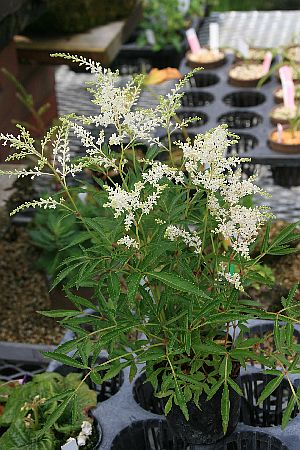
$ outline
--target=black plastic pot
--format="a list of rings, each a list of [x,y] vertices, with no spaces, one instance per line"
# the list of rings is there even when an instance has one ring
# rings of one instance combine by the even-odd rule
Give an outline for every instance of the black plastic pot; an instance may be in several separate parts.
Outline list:
[[[116,436],[110,450],[195,450],[200,449],[199,445],[186,443],[174,436],[170,430],[165,420],[155,419],[151,420],[138,421],[134,422],[131,426],[124,429]],[[213,449],[209,447],[212,450],[288,450],[288,448],[278,439],[265,433],[253,431],[234,432],[231,436],[213,446]]]
[[[149,382],[145,382],[146,377],[144,373],[136,381],[133,388],[133,395],[135,400],[142,408],[155,414],[162,415],[164,414],[164,409],[163,404],[161,399],[155,397],[154,392],[153,385]]]
[[[288,448],[278,439],[265,433],[258,432],[254,431],[244,431],[242,432],[237,432],[228,438],[223,442],[219,443],[215,446],[214,450],[288,450]]]
[[[212,444],[224,438],[224,434],[222,425],[221,406],[222,388],[220,388],[211,400],[206,401],[206,394],[201,394],[199,401],[200,410],[193,402],[188,402],[187,407],[189,415],[189,421],[186,420],[182,412],[178,406],[173,404],[171,409],[166,418],[167,421],[175,436],[191,444]],[[233,390],[229,387],[230,409],[230,414],[227,435],[232,434],[238,424],[240,409],[240,396]]]
[[[250,374],[245,374],[241,376],[241,385],[244,395],[241,399],[241,412],[240,421],[247,425],[263,427],[268,427],[281,425],[282,421],[282,417],[292,393],[288,381],[284,379],[271,396],[266,399],[262,404],[258,405],[257,401],[263,390],[270,381],[275,378],[274,376],[262,373],[252,373]],[[293,418],[298,414],[298,410],[295,405],[291,417]]]
[[[283,187],[288,188],[295,186],[300,186],[300,167],[286,166],[273,166],[275,167],[271,167],[271,170],[273,178],[275,184]]]

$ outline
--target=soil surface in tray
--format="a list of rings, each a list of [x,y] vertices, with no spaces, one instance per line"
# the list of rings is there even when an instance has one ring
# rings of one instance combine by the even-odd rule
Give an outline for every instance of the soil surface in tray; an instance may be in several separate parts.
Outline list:
[[[283,130],[282,133],[282,143],[288,145],[299,145],[300,143],[300,131],[295,131],[293,134],[291,131],[287,130]],[[278,132],[276,131],[274,131],[271,137],[274,142],[277,142],[278,136]]]
[[[42,344],[53,345],[58,344],[63,334],[63,329],[58,326],[55,320],[41,316],[36,311],[50,309],[50,302],[45,275],[37,271],[34,266],[34,262],[37,255],[33,249],[26,232],[22,227],[17,227],[8,231],[0,237],[0,297],[1,301],[0,316],[0,341],[9,341],[36,344]]]

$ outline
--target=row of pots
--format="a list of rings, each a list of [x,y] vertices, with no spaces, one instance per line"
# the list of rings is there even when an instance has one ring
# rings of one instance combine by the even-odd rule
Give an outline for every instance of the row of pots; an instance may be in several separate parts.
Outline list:
[[[139,375],[134,381],[130,389],[135,402],[143,409],[157,415],[162,416],[162,419],[137,421],[140,415],[136,415],[132,426],[126,428],[114,438],[110,450],[124,450],[129,448],[133,450],[166,450],[170,449],[192,450],[196,444],[209,444],[219,440],[214,449],[220,449],[240,448],[235,446],[243,436],[244,443],[243,449],[254,449],[257,441],[258,448],[281,449],[289,450],[279,441],[266,434],[252,430],[244,435],[234,431],[238,422],[253,427],[272,427],[280,425],[284,411],[291,395],[291,390],[288,382],[283,382],[273,393],[270,398],[266,399],[260,406],[256,405],[257,400],[267,383],[274,377],[260,372],[264,368],[254,360],[251,364],[256,366],[255,370],[249,370],[243,373],[237,380],[245,396],[240,400],[235,392],[231,391],[231,421],[227,437],[223,439],[222,423],[219,405],[221,392],[217,393],[211,401],[207,402],[200,397],[201,415],[198,409],[190,412],[191,421],[185,422],[175,407],[167,417],[167,424],[163,418],[164,402],[155,396],[152,385],[145,381],[145,374]],[[91,383],[90,387],[98,391],[98,400],[102,403],[122,389],[124,379],[123,372],[117,377],[107,381],[101,386],[97,386]],[[275,345],[269,340],[268,335],[273,329],[273,324],[269,322],[250,327],[250,336],[266,336],[263,346]],[[62,366],[56,370],[64,374],[77,369]],[[300,333],[296,330],[294,336],[295,341],[300,342]],[[291,418],[297,417],[298,411],[295,406]],[[156,427],[163,426],[162,436]],[[260,447],[260,442],[268,443],[267,447]],[[100,423],[106,420],[105,416],[101,416]],[[199,428],[205,431],[202,436]],[[155,440],[156,444],[151,441],[150,436]],[[297,380],[294,383],[297,388]]]
[[[277,130],[273,130],[268,137],[268,143],[271,149],[277,152],[292,153],[300,153],[300,131],[291,129],[288,122],[295,117],[296,111],[293,111],[283,105],[283,91],[281,87],[277,87],[273,94],[275,103],[279,104],[274,107],[270,114],[271,123],[276,126],[278,123],[284,125],[284,129],[279,136]],[[265,49],[251,49],[249,59],[243,60],[236,58],[236,62],[229,68],[228,77],[229,84],[236,87],[256,87],[259,82],[268,81],[269,79],[265,70],[263,67],[262,62],[265,53]],[[215,53],[207,49],[198,54],[194,55],[190,52],[187,53],[187,63],[192,67],[196,67],[201,66],[205,68],[211,69],[219,67],[226,63],[226,54],[222,52]],[[294,81],[298,83],[300,76],[300,70],[297,70],[297,66],[300,62],[299,53],[300,55],[300,46],[293,46],[288,49],[293,59],[293,64],[291,68]],[[300,99],[300,91],[296,91],[296,100]],[[278,70],[276,76],[279,80]],[[237,97],[241,93],[235,93]]]

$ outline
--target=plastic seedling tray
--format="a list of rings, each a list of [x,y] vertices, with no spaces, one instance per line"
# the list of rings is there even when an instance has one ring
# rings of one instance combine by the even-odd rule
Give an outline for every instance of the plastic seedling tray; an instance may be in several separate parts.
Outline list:
[[[251,87],[235,87],[228,83],[228,70],[234,62],[234,55],[228,54],[226,58],[226,63],[221,67],[211,70],[204,70],[195,74],[185,90],[180,114],[194,114],[204,115],[205,119],[200,126],[197,122],[190,125],[189,130],[198,133],[202,133],[222,123],[227,123],[231,131],[241,136],[239,143],[233,149],[239,156],[251,158],[252,164],[264,164],[271,165],[275,182],[287,187],[300,184],[300,154],[288,154],[275,152],[270,149],[267,142],[269,133],[274,127],[270,121],[269,115],[272,109],[276,105],[273,95],[274,90],[280,85],[276,77],[272,76],[261,88]],[[184,58],[179,70],[184,74],[191,71]]]

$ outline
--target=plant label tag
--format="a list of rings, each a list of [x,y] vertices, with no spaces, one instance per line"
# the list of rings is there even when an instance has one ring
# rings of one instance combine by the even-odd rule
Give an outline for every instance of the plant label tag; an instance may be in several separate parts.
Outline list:
[[[238,42],[238,46],[237,49],[242,56],[243,57],[247,59],[249,56],[249,47],[248,43],[247,43],[243,40],[242,40]]]
[[[290,67],[286,65],[279,68],[279,74],[282,85],[283,85],[288,82],[292,82],[293,81],[292,76],[292,72]]]
[[[152,29],[146,29],[145,32],[146,38],[149,45],[154,46],[156,44],[156,40],[155,35]]]
[[[186,31],[186,36],[192,53],[197,54],[201,52],[201,48],[200,43],[198,37],[194,28],[191,28]]]
[[[209,24],[209,42],[210,50],[218,53],[219,51],[219,24],[215,22]]]
[[[282,143],[282,136],[283,128],[282,124],[278,123],[277,126],[277,143]]]
[[[62,446],[61,445],[61,450],[79,450],[79,448],[77,444],[77,442],[75,438],[70,438],[67,443]]]
[[[284,106],[292,110],[295,110],[295,86],[293,82],[294,81],[288,81],[284,83],[282,87],[283,89],[283,94]]]
[[[272,54],[269,50],[265,55],[263,62],[263,69],[264,73],[268,73],[269,72],[272,60]]]
[[[178,0],[178,8],[179,12],[180,12],[184,15],[186,15],[190,7],[190,0]]]

